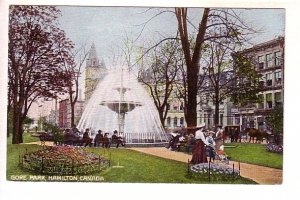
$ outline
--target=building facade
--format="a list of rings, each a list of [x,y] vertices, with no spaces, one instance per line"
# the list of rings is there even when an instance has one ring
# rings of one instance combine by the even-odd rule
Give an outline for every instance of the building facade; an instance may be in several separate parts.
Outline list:
[[[66,99],[59,102],[59,120],[58,124],[60,128],[71,128],[71,108],[70,104],[69,99]],[[85,101],[82,101],[80,100],[76,102],[74,108],[74,121],[75,125],[78,124],[79,121],[83,112],[85,104]]]
[[[90,50],[86,61],[85,76],[85,102],[88,102],[100,79],[101,81],[105,75],[106,69],[103,59],[101,62],[99,59],[97,55],[95,44],[93,43]]]
[[[68,112],[68,105],[69,101],[70,100],[66,99],[59,102],[59,117],[58,126],[61,128],[67,128],[68,126],[67,118]]]
[[[284,37],[279,37],[275,39],[256,45],[251,48],[244,50],[243,53],[249,56],[253,59],[253,63],[255,68],[261,76],[260,83],[264,88],[258,95],[262,102],[254,104],[250,104],[245,107],[236,107],[232,108],[231,112],[233,116],[234,116],[232,120],[235,125],[240,125],[242,130],[248,127],[251,127],[261,129],[266,129],[266,116],[273,110],[276,105],[283,105],[284,97]]]

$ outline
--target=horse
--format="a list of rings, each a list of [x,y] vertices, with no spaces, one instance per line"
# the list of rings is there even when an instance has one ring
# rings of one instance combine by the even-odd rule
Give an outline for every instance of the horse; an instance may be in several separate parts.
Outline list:
[[[258,143],[258,141],[263,142],[264,137],[267,141],[268,140],[269,134],[265,131],[261,131],[257,129],[253,128],[246,128],[245,131],[249,137],[249,142],[251,142],[251,140],[256,143]],[[256,138],[256,141],[254,141],[254,138]]]

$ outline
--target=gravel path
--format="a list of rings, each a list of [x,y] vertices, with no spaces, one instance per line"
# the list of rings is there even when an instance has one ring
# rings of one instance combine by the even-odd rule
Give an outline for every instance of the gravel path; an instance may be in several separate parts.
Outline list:
[[[250,164],[242,163],[240,163],[240,172],[243,177],[251,179],[260,184],[281,184],[282,182],[282,170]],[[180,152],[171,151],[163,147],[150,147],[146,148],[129,148],[140,152],[157,156],[165,158],[179,161],[184,162],[188,162],[188,160],[191,160],[192,156],[184,153]],[[236,167],[238,166],[238,162],[229,161],[231,166],[233,162]]]

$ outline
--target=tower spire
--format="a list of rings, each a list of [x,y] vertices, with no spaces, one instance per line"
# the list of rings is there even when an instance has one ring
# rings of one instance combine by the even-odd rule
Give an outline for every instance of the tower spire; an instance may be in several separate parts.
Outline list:
[[[93,42],[90,50],[89,53],[87,60],[87,64],[86,62],[87,67],[99,67],[99,60],[97,55],[96,48],[94,42]]]

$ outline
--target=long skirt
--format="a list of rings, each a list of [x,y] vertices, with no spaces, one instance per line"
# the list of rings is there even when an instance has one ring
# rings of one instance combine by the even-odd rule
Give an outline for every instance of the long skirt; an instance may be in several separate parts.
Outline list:
[[[220,146],[224,145],[223,139],[219,138],[221,139],[216,139],[215,142],[216,146],[215,144],[215,149],[218,150],[219,150]]]
[[[204,144],[202,140],[197,140],[196,142],[195,149],[194,147],[192,154],[193,152],[192,157],[191,164],[207,163],[208,161],[207,162],[207,157],[205,148]]]

